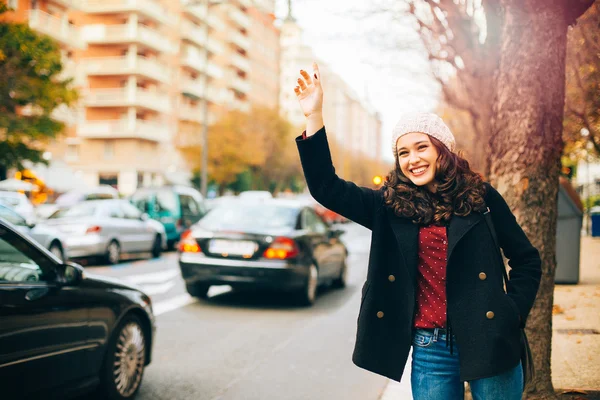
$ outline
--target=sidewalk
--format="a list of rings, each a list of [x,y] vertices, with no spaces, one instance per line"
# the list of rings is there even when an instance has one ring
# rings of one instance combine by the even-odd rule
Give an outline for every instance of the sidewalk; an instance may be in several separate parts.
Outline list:
[[[600,392],[600,238],[594,238],[587,236],[581,236],[580,278],[579,285],[555,285],[554,297],[553,327],[552,348],[552,379],[554,387],[559,393],[573,390],[582,391],[578,398],[585,399],[593,399],[597,398],[584,396],[584,392]],[[401,383],[390,381],[380,400],[412,400],[410,385],[410,357]]]

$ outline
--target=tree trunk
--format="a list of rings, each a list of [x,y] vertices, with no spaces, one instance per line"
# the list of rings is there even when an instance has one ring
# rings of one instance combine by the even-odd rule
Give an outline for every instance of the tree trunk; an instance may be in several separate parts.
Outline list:
[[[532,243],[540,252],[542,263],[542,279],[536,301],[527,322],[527,332],[534,357],[536,378],[527,389],[527,399],[555,399],[551,378],[552,307],[554,285],[557,212],[557,198],[562,144],[562,126],[565,92],[565,68],[567,24],[562,2],[537,0],[501,0],[505,12],[504,17],[500,64],[492,120],[492,136],[490,140],[490,179],[495,187],[502,193]]]

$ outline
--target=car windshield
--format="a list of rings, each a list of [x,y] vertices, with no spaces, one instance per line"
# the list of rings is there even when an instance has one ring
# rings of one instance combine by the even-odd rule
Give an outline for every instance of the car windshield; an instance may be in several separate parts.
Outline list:
[[[247,204],[243,205],[239,204],[226,204],[218,206],[199,221],[199,226],[204,229],[211,230],[234,229],[240,229],[250,231],[257,229],[272,228],[295,228],[298,212],[296,208],[281,206],[262,204]]]
[[[49,217],[49,219],[64,218],[88,217],[95,215],[98,205],[94,203],[83,202],[66,209],[62,209],[57,211]]]

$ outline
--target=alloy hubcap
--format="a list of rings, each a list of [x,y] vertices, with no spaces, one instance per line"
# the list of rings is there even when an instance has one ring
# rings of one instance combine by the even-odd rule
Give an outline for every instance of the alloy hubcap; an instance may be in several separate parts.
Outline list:
[[[111,262],[113,263],[117,263],[119,260],[119,248],[117,244],[113,242],[109,247],[109,257]]]
[[[131,322],[122,329],[118,338],[113,366],[113,374],[115,385],[117,390],[122,396],[127,397],[131,396],[137,389],[141,381],[145,360],[145,342],[144,335],[140,326],[136,323]]]

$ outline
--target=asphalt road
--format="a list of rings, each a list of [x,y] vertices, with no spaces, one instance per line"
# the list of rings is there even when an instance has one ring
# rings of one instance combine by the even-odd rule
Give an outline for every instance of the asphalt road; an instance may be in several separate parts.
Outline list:
[[[339,226],[347,232],[342,237],[350,252],[348,263],[349,271],[347,288],[340,290],[325,289],[320,291],[316,304],[309,308],[300,307],[286,294],[233,292],[227,286],[211,287],[208,300],[199,301],[188,296],[178,269],[176,253],[167,253],[157,260],[130,260],[113,267],[88,265],[85,270],[90,273],[113,276],[138,285],[152,297],[154,310],[157,315],[157,332],[152,364],[147,368],[138,399],[259,400],[324,400],[375,400],[380,398],[387,383],[386,379],[360,369],[352,364],[351,356],[355,338],[361,287],[366,277],[370,232],[354,223]]]

